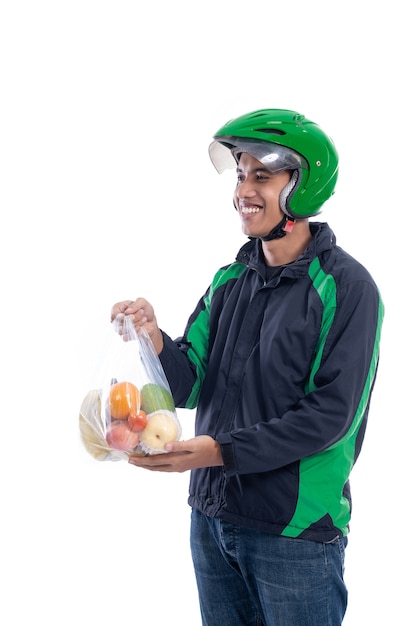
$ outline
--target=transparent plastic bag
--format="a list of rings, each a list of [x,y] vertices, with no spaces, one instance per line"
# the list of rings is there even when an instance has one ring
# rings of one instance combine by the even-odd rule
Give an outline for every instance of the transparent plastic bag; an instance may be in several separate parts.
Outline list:
[[[86,450],[95,460],[106,461],[126,460],[132,455],[159,454],[165,452],[164,447],[167,442],[180,439],[181,433],[181,426],[176,413],[174,401],[164,372],[149,335],[143,328],[137,333],[132,320],[120,314],[109,328],[109,335],[103,362],[95,373],[95,382],[82,401],[79,417],[80,436]]]

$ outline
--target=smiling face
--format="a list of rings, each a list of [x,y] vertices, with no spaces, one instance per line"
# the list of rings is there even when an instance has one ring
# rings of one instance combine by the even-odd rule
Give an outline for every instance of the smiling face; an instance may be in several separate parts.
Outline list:
[[[234,195],[234,201],[241,219],[243,233],[249,237],[266,237],[275,226],[280,222],[284,215],[279,206],[279,197],[281,192],[290,180],[291,173],[286,169],[273,174],[259,161],[247,153],[242,153],[237,168],[237,183]]]

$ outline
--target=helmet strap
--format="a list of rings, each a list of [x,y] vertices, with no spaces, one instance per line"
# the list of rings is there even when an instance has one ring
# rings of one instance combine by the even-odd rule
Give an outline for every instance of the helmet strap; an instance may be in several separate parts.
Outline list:
[[[281,238],[292,231],[296,220],[288,215],[284,215],[283,219],[274,227],[266,237],[261,237],[261,241],[268,241]]]

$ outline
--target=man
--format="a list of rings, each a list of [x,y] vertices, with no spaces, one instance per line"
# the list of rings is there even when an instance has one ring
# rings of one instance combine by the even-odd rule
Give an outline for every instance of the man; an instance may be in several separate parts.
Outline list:
[[[112,320],[120,313],[132,316],[136,327],[146,327],[166,373],[177,407],[196,408],[195,439],[167,444],[166,454],[130,459],[133,464],[153,471],[191,471],[189,503],[192,508],[191,547],[204,626],[336,626],[342,623],[348,601],[343,575],[351,506],[349,475],[361,449],[378,362],[383,309],[379,291],[366,269],[338,246],[333,233],[326,223],[310,222],[334,191],[338,172],[338,156],[332,140],[314,123],[296,112],[285,110],[259,110],[230,121],[216,133],[209,153],[218,172],[231,165],[238,173],[233,202],[249,241],[239,250],[236,261],[220,269],[189,319],[183,336],[175,341],[159,329],[152,305],[143,298],[121,302],[112,307]]]

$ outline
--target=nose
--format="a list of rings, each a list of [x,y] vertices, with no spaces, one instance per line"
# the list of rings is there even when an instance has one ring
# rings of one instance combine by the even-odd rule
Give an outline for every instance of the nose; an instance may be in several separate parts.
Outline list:
[[[252,198],[256,195],[256,191],[253,184],[247,179],[242,181],[237,184],[236,191],[236,197],[240,199],[248,198]]]

